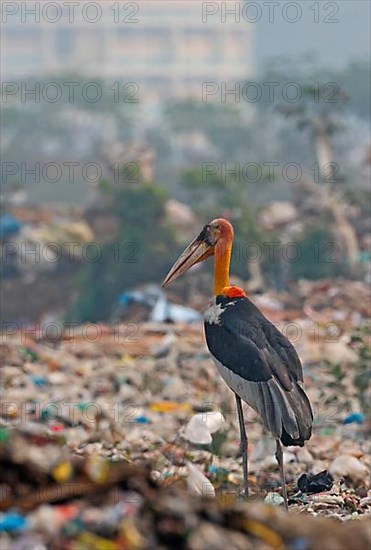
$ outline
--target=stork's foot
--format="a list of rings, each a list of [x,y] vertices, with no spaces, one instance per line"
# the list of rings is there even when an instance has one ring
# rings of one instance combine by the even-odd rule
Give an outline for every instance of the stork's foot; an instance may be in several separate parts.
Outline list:
[[[282,448],[280,440],[276,439],[276,452],[275,456],[277,460],[280,470],[281,477],[282,491],[282,495],[284,499],[284,504],[287,511],[288,509],[288,503],[286,486],[284,470],[283,461],[283,455]]]

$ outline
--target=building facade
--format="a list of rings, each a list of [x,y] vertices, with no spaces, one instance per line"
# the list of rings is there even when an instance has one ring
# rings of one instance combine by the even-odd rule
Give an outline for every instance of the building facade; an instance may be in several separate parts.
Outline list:
[[[2,2],[2,24],[1,70],[3,80],[66,74],[76,74],[86,77],[97,77],[137,83],[145,96],[178,96],[199,94],[201,82],[229,82],[246,80],[251,75],[253,68],[253,33],[254,25],[244,20],[238,12],[226,13],[221,10],[221,5],[230,3],[204,2],[198,0],[176,1],[139,0],[135,2],[117,2],[102,0],[98,2],[18,2],[16,12],[13,2]],[[243,3],[233,2],[239,9]]]

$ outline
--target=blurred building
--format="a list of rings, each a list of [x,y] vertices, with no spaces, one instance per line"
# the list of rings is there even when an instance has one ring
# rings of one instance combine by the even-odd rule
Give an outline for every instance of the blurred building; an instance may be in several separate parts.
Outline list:
[[[253,26],[238,16],[219,13],[205,17],[205,3],[199,0],[175,1],[139,0],[135,2],[101,2],[81,2],[72,9],[69,2],[61,2],[59,10],[54,6],[58,3],[29,2],[7,3],[17,7],[17,13],[3,13],[3,26],[1,55],[2,77],[6,80],[70,73],[137,83],[140,89],[141,95],[157,97],[200,94],[201,82],[230,82],[241,81],[251,76],[253,61]],[[84,4],[91,4],[90,8],[84,11]],[[93,4],[97,4],[100,9],[94,8]]]

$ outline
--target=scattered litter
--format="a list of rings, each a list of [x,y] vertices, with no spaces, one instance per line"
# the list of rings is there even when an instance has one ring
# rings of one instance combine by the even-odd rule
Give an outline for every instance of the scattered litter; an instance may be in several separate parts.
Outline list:
[[[220,430],[225,420],[222,414],[218,410],[217,412],[199,413],[195,414],[189,421],[185,429],[184,435],[187,440],[195,444],[206,445],[212,443],[212,434]]]
[[[9,532],[16,532],[24,530],[27,526],[28,522],[26,518],[16,512],[8,512],[6,513],[0,513],[0,532],[8,531]]]
[[[330,490],[333,484],[333,478],[331,474],[326,470],[325,470],[317,474],[307,474],[305,473],[300,476],[297,482],[297,486],[299,490],[303,493],[309,494],[313,493],[317,493]]]
[[[188,473],[188,477],[187,481],[188,487],[191,491],[203,497],[215,497],[215,489],[211,483],[206,477],[196,466],[189,462],[186,463]]]
[[[0,236],[1,240],[5,240],[13,235],[18,233],[21,228],[21,223],[13,216],[9,214],[6,214],[0,217]]]
[[[279,506],[284,503],[284,498],[280,495],[279,494],[274,492],[271,492],[265,497],[264,502],[266,503],[275,506]]]
[[[317,516],[330,516],[361,531],[362,517],[371,515],[369,444],[367,333],[362,324],[365,313],[366,294],[364,286],[355,282],[299,283],[292,293],[266,292],[269,299],[261,301],[263,310],[279,324],[296,322],[300,337],[295,344],[304,362],[305,385],[313,406],[315,419],[313,435],[303,448],[291,447],[283,449],[290,509],[289,532],[284,529],[286,515],[281,506],[269,506],[270,519],[266,519],[264,501],[278,504],[282,496],[274,440],[266,435],[255,412],[244,406],[249,446],[249,479],[252,504],[243,505],[241,495],[243,486],[242,459],[239,450],[239,429],[234,397],[217,373],[205,346],[201,324],[140,322],[135,339],[131,338],[126,324],[120,322],[116,331],[107,325],[98,325],[101,337],[92,342],[84,337],[86,326],[76,327],[72,336],[67,331],[54,343],[36,333],[11,332],[0,345],[2,390],[6,396],[0,409],[0,509],[3,514],[15,514],[15,530],[2,530],[0,544],[4,548],[22,547],[26,536],[36,547],[77,548],[115,545],[119,548],[186,547],[182,533],[191,533],[192,548],[201,548],[204,538],[218,548],[222,540],[236,540],[236,548],[258,547],[261,541],[283,541],[289,547],[316,546],[307,525],[317,534]],[[349,363],[347,355],[338,358],[322,324],[331,322],[334,307],[345,312],[339,325],[343,344],[357,360]],[[322,546],[341,548],[342,538],[329,522],[328,539],[321,537]],[[191,306],[201,310],[199,295]],[[214,508],[220,501],[226,509]],[[328,484],[330,473],[335,482]],[[281,514],[275,524],[275,513]]]
[[[359,460],[353,456],[347,455],[341,455],[336,457],[330,465],[329,470],[331,474],[335,477],[347,477],[351,479],[354,483],[358,483],[363,481],[369,474],[368,467]]]
[[[189,441],[194,444],[205,445],[211,444],[212,440],[212,436],[210,431],[207,427],[203,419],[201,414],[197,414],[191,418],[186,427],[184,432],[185,438]]]
[[[146,286],[143,290],[135,290],[122,293],[119,297],[118,302],[118,308],[115,315],[120,317],[127,316],[131,306],[135,304],[145,306],[148,310],[146,319],[152,322],[159,323],[167,322],[176,323],[194,323],[201,322],[202,318],[201,314],[189,307],[171,303],[168,299],[166,294],[161,288],[156,285],[151,284]]]
[[[169,401],[162,401],[158,402],[155,402],[150,405],[150,410],[157,412],[167,413],[188,412],[192,411],[192,406],[187,403],[181,403]]]
[[[357,412],[359,413],[353,413],[349,415],[343,420],[343,424],[345,425],[354,423],[359,424],[363,424],[365,420],[365,418],[364,414]]]

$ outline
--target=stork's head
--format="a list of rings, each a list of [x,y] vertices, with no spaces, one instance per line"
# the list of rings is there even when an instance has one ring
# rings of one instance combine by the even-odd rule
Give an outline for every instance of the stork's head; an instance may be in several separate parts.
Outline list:
[[[190,269],[194,265],[201,262],[214,255],[216,250],[221,250],[225,247],[230,247],[232,243],[234,234],[232,225],[226,220],[222,218],[218,218],[205,225],[199,234],[187,247],[171,268],[162,285],[164,287]]]

